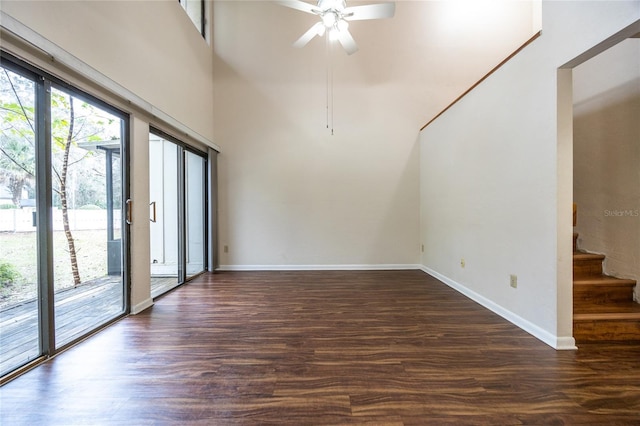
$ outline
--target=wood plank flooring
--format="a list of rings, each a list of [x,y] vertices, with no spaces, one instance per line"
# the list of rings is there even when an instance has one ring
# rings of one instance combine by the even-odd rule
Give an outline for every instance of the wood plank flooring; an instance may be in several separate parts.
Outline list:
[[[140,315],[127,317],[80,344],[0,388],[0,424],[94,425],[179,425],[190,424],[213,425],[255,424],[278,425],[371,424],[385,425],[536,424],[640,425],[640,344],[586,344],[577,351],[556,351],[420,271],[324,271],[320,272],[228,272],[204,275],[163,297],[154,306]]]

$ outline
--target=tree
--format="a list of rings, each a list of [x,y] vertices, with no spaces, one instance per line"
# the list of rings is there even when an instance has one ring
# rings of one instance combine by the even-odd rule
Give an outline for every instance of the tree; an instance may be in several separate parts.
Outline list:
[[[76,286],[81,283],[74,237],[71,230],[69,220],[69,193],[68,180],[70,168],[93,156],[93,151],[77,149],[79,142],[96,142],[105,139],[105,128],[114,123],[114,118],[107,116],[103,116],[102,111],[85,102],[81,102],[79,107],[81,114],[76,114],[76,99],[71,95],[55,89],[51,91],[52,141],[53,160],[52,165],[55,182],[53,189],[59,198],[64,230],[67,242],[73,279]]]
[[[67,134],[66,139],[63,144],[63,154],[62,169],[59,174],[54,168],[55,175],[58,179],[58,189],[54,189],[60,197],[62,207],[63,225],[66,238],[69,250],[70,260],[73,278],[76,286],[80,284],[81,282],[77,260],[77,254],[75,246],[75,242],[70,227],[68,213],[68,203],[67,180],[69,164],[69,155],[73,141],[75,120],[74,102],[74,98],[69,95],[69,117]],[[54,139],[58,144],[60,143],[54,135]]]
[[[35,180],[35,155],[34,146],[35,128],[34,124],[35,120],[34,93],[33,82],[16,75],[3,68],[0,74],[0,83],[3,88],[0,107],[2,119],[2,125],[0,141],[0,182],[12,193],[12,202],[16,207],[20,207],[23,189]]]
[[[73,280],[77,287],[81,282],[74,237],[70,226],[69,215],[70,204],[69,189],[69,177],[71,169],[84,162],[93,170],[97,170],[96,163],[89,160],[95,156],[91,149],[80,149],[78,144],[82,142],[93,142],[120,138],[120,126],[114,117],[87,102],[78,100],[72,95],[56,89],[51,89],[51,103],[48,107],[51,117],[52,179],[53,190],[62,213],[64,233],[66,237]],[[35,127],[34,88],[33,82],[3,68],[0,74],[0,113],[2,120],[2,131],[0,135],[0,181],[11,191],[13,203],[19,208],[23,190],[35,180],[35,149],[36,131]],[[97,180],[104,179],[104,174],[84,170],[82,174],[85,181],[81,184],[87,188],[99,187]],[[102,198],[105,192],[93,191],[96,197]],[[99,199],[93,199],[93,204],[105,204]]]

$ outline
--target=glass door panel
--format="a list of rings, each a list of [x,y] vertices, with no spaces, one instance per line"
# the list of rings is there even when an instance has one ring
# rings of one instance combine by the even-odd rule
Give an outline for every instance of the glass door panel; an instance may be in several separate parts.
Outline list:
[[[179,205],[178,180],[179,148],[176,144],[166,140],[154,134],[150,134],[149,161],[150,185],[150,213],[151,293],[152,297],[156,297],[178,285],[181,281],[179,277],[179,238],[178,227]]]
[[[186,236],[186,276],[189,278],[203,271],[205,263],[205,189],[204,185],[205,181],[205,159],[199,155],[186,151],[185,160],[185,204]]]
[[[42,355],[39,333],[39,319],[37,261],[37,237],[35,200],[36,182],[35,82],[0,66],[0,114],[1,122],[0,145],[0,377]]]
[[[190,150],[178,142],[169,140],[159,130],[149,135],[150,209],[150,250],[151,296],[156,297],[184,282],[195,275],[204,271],[206,264],[206,189],[205,185],[206,157]]]
[[[121,209],[122,205],[121,160],[122,120],[96,106],[62,90],[51,89],[51,147],[53,206],[53,241],[55,336],[56,348],[61,347],[123,313],[125,308],[122,266]]]

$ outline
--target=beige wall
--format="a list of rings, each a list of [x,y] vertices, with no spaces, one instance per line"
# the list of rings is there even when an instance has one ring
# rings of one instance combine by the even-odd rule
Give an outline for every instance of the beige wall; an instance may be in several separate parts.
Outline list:
[[[567,79],[567,73],[558,71],[562,66],[640,18],[640,2],[579,1],[573,2],[543,1],[541,36],[421,133],[421,238],[426,247],[422,262],[426,269],[461,291],[512,321],[555,348],[574,348],[572,335],[571,228],[572,176],[571,139],[565,140],[571,129],[562,129],[565,93],[558,89]],[[518,284],[515,289],[510,286],[510,274],[517,274]]]
[[[338,45],[331,56],[334,82],[334,135],[326,127],[326,84],[328,60],[323,39],[315,39],[301,50],[290,46],[317,18],[264,1],[214,2],[215,139],[223,148],[220,158],[220,245],[229,247],[228,253],[221,253],[221,264],[227,268],[235,268],[416,267],[420,257],[417,129],[532,35],[532,6],[525,2],[503,2],[498,14],[484,16],[492,25],[481,24],[465,9],[455,9],[453,2],[398,2],[394,19],[354,22],[349,27],[361,50],[348,57]],[[487,1],[474,10],[483,12],[486,6]]]
[[[639,280],[640,276],[640,39],[628,39],[574,69],[574,199],[578,206],[578,220],[576,230],[579,234],[579,246],[582,250],[605,254],[605,272],[611,275]]]

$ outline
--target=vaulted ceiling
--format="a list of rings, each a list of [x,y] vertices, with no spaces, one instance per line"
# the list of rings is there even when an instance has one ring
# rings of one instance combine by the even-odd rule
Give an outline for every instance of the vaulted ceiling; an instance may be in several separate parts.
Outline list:
[[[337,43],[328,59],[324,39],[317,37],[302,49],[293,48],[292,43],[318,20],[315,16],[287,8],[268,1],[214,1],[214,45],[218,63],[218,78],[223,80],[234,74],[253,86],[293,114],[302,109],[314,114],[323,122],[326,103],[327,70],[330,63],[333,78],[334,112],[336,124],[345,117],[351,121],[364,118],[351,114],[355,110],[385,104],[402,115],[406,124],[419,128],[539,30],[535,22],[537,2],[505,0],[479,0],[396,1],[396,13],[393,19],[366,21],[352,21],[349,28],[361,50],[348,57]],[[375,2],[347,1],[347,7]]]

